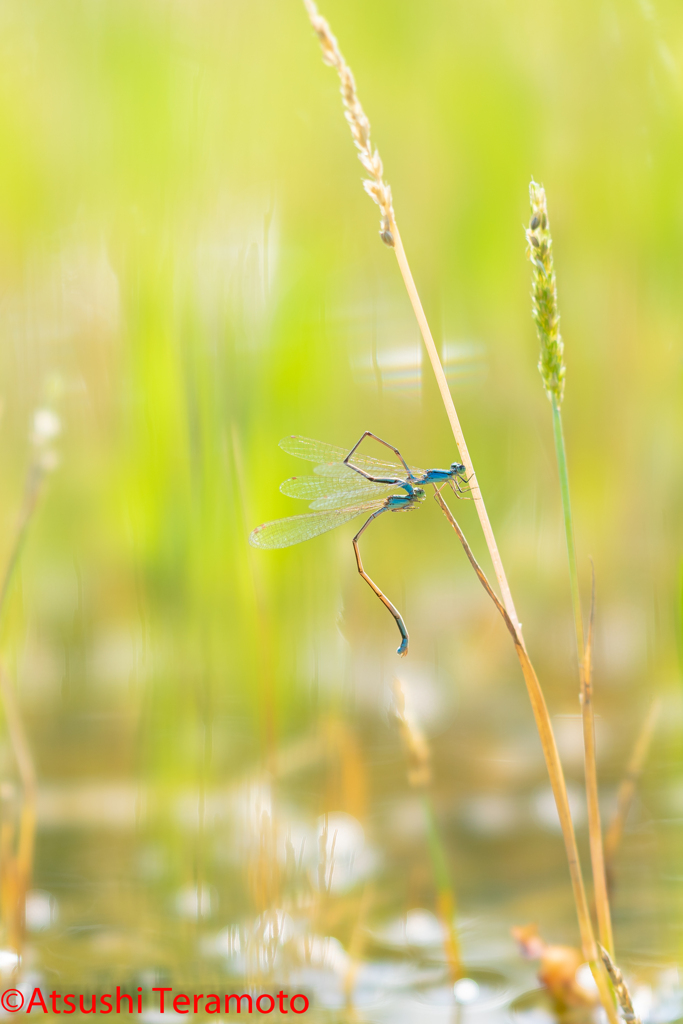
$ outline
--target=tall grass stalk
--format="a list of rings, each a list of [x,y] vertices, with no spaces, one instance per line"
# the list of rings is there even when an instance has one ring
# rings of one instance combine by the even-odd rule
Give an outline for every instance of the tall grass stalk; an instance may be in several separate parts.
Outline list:
[[[373,150],[370,137],[370,123],[359,101],[352,72],[345,60],[327,21],[319,13],[313,0],[303,0],[312,24],[320,42],[324,62],[336,69],[340,77],[342,98],[346,117],[362,165],[371,176],[363,182],[366,191],[381,210],[380,238],[394,250],[399,267],[440,392],[462,462],[466,468],[471,493],[482,527],[506,608],[521,635],[521,629],[503,565],[473,465],[441,362],[414,280],[397,225],[390,186],[384,181],[382,162],[377,149]]]
[[[598,989],[601,1001],[611,1024],[617,1020],[611,995],[605,973],[601,970],[583,881],[564,775],[547,707],[540,683],[527,652],[504,606],[496,594],[478,563],[460,527],[438,489],[434,497],[457,535],[469,560],[483,587],[501,615],[512,637],[528,690],[556,805],[564,839],[578,920],[583,954],[589,964]]]
[[[491,596],[503,612],[519,658],[538,730],[562,828],[584,954],[596,979],[602,1004],[611,1024],[618,1023],[606,976],[601,968],[582,877],[576,842],[563,773],[548,711],[540,684],[527,654],[521,629],[504,569],[474,469],[441,363],[407,259],[394,213],[391,191],[383,178],[383,166],[377,150],[373,151],[370,141],[370,124],[357,96],[354,79],[327,22],[319,13],[313,0],[303,0],[311,22],[320,42],[324,62],[336,69],[340,78],[343,105],[360,161],[372,177],[364,182],[365,190],[381,209],[381,241],[394,249],[401,273],[437,382],[462,462],[468,473],[472,493],[502,596],[502,604],[487,583]],[[442,505],[447,507],[439,494]]]
[[[561,336],[552,246],[545,190],[532,179],[530,186],[531,219],[526,234],[528,246],[527,254],[533,267],[532,313],[540,344],[539,369],[545,390],[551,403],[556,457],[558,467],[568,559],[571,595],[579,669],[590,851],[598,926],[601,944],[612,956],[614,948],[601,827],[598,790],[592,680],[592,628],[594,615],[595,582],[593,573],[589,642],[585,642],[570,494],[568,469],[561,408],[565,383],[564,345]]]

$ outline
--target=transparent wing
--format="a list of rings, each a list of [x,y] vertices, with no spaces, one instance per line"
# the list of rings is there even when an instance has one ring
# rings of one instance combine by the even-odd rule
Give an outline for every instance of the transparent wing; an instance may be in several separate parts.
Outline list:
[[[282,548],[294,545],[334,529],[364,513],[369,513],[377,510],[383,506],[383,498],[329,511],[319,511],[269,522],[258,527],[250,534],[249,541],[252,546],[267,549]]]
[[[374,484],[366,490],[362,489],[355,492],[333,493],[309,503],[311,510],[336,509],[348,506],[350,501],[360,502],[364,500],[368,501],[379,498],[381,504],[394,489],[393,485]]]
[[[289,478],[280,485],[280,492],[295,498],[311,501],[311,509],[331,509],[372,499],[386,494],[395,489],[395,485],[373,483],[352,471],[339,479],[316,476],[304,476]]]
[[[304,460],[317,463],[315,472],[321,475],[333,477],[355,472],[349,467],[340,466],[350,449],[345,449],[322,442],[296,435],[290,435],[280,440],[279,445],[286,452]],[[405,477],[405,468],[397,461],[385,461],[369,457],[357,451],[353,457],[354,464],[374,475]],[[424,472],[414,467],[410,467],[416,475]]]
[[[364,484],[366,488],[381,486],[381,485],[372,484],[359,475],[354,473],[355,480],[351,479],[337,482],[318,476],[300,476],[287,479],[280,486],[280,491],[285,495],[305,500],[313,500],[327,496],[333,493],[355,493],[361,489],[359,485]]]
[[[352,459],[353,463],[372,475],[385,477],[390,476],[396,477],[406,479],[406,469],[399,463],[383,462],[362,457],[355,453]],[[355,477],[362,481],[363,477],[350,466],[341,462],[333,462],[316,465],[313,473],[332,480],[344,480]],[[413,474],[418,475],[421,471],[411,466]]]
[[[296,435],[288,435],[279,442],[279,447],[288,453],[304,460],[318,463],[342,461],[348,453],[349,448],[345,451],[341,448],[322,442]]]

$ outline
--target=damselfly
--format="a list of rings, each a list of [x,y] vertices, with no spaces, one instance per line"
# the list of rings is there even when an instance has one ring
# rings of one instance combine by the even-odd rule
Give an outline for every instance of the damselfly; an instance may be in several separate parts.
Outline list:
[[[463,493],[462,483],[467,483],[464,465],[454,462],[449,469],[425,470],[409,466],[397,448],[366,430],[350,451],[321,442],[295,435],[284,438],[279,444],[283,450],[302,459],[316,463],[313,476],[292,477],[281,484],[280,491],[286,495],[310,501],[311,512],[266,523],[254,529],[248,540],[255,547],[271,549],[288,547],[325,533],[363,514],[371,513],[352,541],[359,573],[394,617],[402,637],[397,653],[403,657],[407,653],[409,639],[405,624],[399,612],[364,570],[358,543],[361,536],[373,520],[383,513],[413,510],[425,499],[425,485],[449,483],[458,497]],[[395,453],[399,461],[386,462],[355,453],[365,437],[371,437]]]

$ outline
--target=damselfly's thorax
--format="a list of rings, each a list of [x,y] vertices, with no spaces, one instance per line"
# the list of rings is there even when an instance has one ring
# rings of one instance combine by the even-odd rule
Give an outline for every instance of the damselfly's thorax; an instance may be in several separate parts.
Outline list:
[[[418,504],[424,501],[426,497],[426,492],[421,487],[412,487],[408,494],[399,494],[391,495],[385,499],[384,506],[386,509],[394,511],[410,510],[416,508]]]
[[[437,484],[449,481],[456,481],[459,479],[466,483],[465,475],[466,471],[464,465],[455,461],[448,470],[436,468],[424,471],[415,481],[417,485]]]

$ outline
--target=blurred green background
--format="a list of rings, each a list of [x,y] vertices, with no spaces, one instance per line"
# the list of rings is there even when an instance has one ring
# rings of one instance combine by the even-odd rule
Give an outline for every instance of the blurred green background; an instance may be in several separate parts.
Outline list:
[[[371,925],[434,903],[429,864],[391,708],[391,679],[401,677],[433,749],[435,800],[463,917],[490,923],[505,944],[509,925],[537,919],[548,937],[576,942],[570,888],[527,698],[509,638],[432,501],[415,516],[381,519],[364,544],[366,568],[404,612],[412,643],[406,663],[395,658],[396,626],[355,573],[350,527],[286,552],[253,551],[245,540],[253,525],[306,508],[277,492],[281,479],[309,469],[277,449],[280,437],[295,432],[349,448],[366,428],[388,439],[418,466],[447,465],[458,457],[392,253],[378,241],[377,210],[364,195],[333,72],[325,68],[302,6],[294,1],[6,0],[0,6],[0,545],[9,553],[19,508],[35,410],[50,406],[61,417],[60,458],[31,530],[0,629],[1,656],[18,691],[40,782],[34,886],[58,907],[31,938],[35,969],[90,979],[106,971],[169,970],[209,957],[206,938],[285,905],[275,883],[253,881],[253,842],[263,851],[263,807],[282,837],[335,812],[359,821],[374,858]],[[392,190],[405,245],[447,371],[534,661],[547,692],[581,825],[581,747],[571,612],[549,407],[539,378],[524,235],[531,175],[548,190],[567,365],[565,420],[582,582],[587,596],[592,556],[597,576],[596,675],[600,772],[607,816],[637,730],[656,693],[666,708],[622,850],[613,909],[622,956],[669,963],[681,953],[680,724],[683,244],[683,9],[673,0],[410,2],[328,0],[323,9],[354,72]],[[326,931],[348,948],[362,878],[346,887]],[[489,567],[474,510],[464,503],[455,510],[476,552]],[[3,733],[0,762],[7,787],[17,782],[9,737]]]

